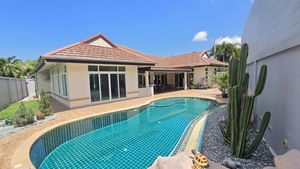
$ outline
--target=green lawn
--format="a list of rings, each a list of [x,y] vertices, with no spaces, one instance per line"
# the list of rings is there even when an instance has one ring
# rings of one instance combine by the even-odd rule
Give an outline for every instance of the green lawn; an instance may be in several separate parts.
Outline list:
[[[17,111],[19,106],[21,102],[22,101],[17,101],[19,102],[16,102],[10,105],[4,109],[0,111],[0,120],[7,119],[5,118],[9,118],[11,119],[14,115],[16,111]],[[30,101],[23,101],[23,104],[24,102],[26,108],[29,109],[27,108],[32,108],[35,113],[38,112],[38,100],[32,100]]]

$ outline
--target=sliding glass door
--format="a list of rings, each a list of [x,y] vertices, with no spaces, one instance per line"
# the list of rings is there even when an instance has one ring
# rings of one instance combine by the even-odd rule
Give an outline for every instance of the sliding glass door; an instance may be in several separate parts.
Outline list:
[[[108,100],[110,99],[109,90],[109,83],[108,74],[100,74],[100,78],[101,90],[101,100]]]
[[[110,81],[111,91],[111,95],[112,99],[120,98],[119,97],[119,93],[118,82],[118,78],[117,76],[119,75],[115,74],[110,74]]]
[[[120,98],[126,97],[126,89],[125,78],[125,74],[119,74],[119,84],[120,94]]]
[[[91,101],[93,102],[109,100],[117,99],[126,97],[126,92],[125,71],[125,67],[123,66],[89,66],[88,68],[90,75],[89,74],[90,86],[90,91]]]
[[[90,93],[91,101],[93,102],[100,101],[99,85],[99,75],[97,74],[91,74],[89,75],[90,85]]]

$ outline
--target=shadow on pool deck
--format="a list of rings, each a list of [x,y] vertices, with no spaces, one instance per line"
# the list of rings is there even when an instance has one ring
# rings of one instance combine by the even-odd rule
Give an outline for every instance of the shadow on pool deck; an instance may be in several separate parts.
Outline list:
[[[52,98],[49,99],[49,100],[52,107],[55,113],[64,111],[69,110],[69,108],[56,100]]]

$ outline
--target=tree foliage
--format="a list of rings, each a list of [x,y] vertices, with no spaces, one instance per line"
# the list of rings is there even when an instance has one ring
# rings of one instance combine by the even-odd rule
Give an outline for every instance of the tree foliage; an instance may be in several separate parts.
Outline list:
[[[21,78],[19,77],[25,78],[32,74],[35,67],[37,63],[37,60],[30,60],[22,61],[16,58],[16,56],[11,56],[13,57],[0,57],[0,76],[8,77]]]
[[[214,46],[210,49],[209,54],[210,56],[215,58],[216,59],[220,61],[227,62],[229,62],[229,60],[231,56],[236,57],[238,57],[240,52],[240,49],[237,44],[235,44],[223,42],[222,44],[218,44],[214,49]]]
[[[221,72],[215,75],[213,75],[211,76],[212,82],[213,83],[217,84],[219,86],[219,90],[224,94],[226,94],[229,86],[228,80],[229,76],[228,71],[224,71],[226,72]]]

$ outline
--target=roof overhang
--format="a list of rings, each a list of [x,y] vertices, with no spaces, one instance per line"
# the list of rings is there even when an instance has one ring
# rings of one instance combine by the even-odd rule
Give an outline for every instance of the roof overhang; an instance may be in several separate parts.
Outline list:
[[[228,65],[214,64],[208,64],[204,65],[196,65],[191,67],[207,67],[211,66],[216,67],[228,67]]]
[[[142,71],[146,71],[159,72],[189,72],[193,70],[190,68],[180,68],[164,67],[148,67],[146,68],[142,68],[138,70]]]
[[[143,62],[139,61],[121,60],[107,59],[99,58],[95,58],[80,56],[73,56],[57,55],[54,55],[50,56],[43,56],[39,58],[38,64],[35,70],[35,72],[38,72],[45,64],[46,63],[52,62],[63,63],[74,63],[93,64],[111,64],[128,65],[147,66],[153,66],[156,64],[153,62]]]

